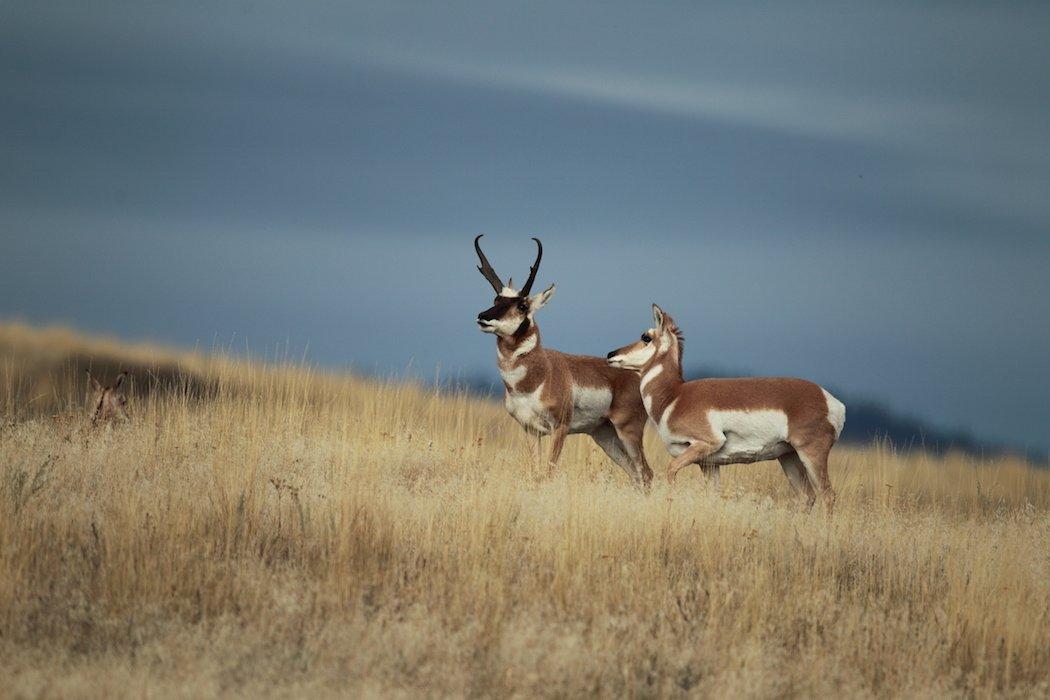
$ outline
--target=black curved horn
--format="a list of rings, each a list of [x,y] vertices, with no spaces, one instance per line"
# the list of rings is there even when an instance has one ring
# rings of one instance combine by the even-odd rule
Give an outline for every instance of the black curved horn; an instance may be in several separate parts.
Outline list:
[[[500,279],[490,264],[480,247],[479,241],[483,234],[475,237],[474,245],[481,264],[478,268],[479,271],[491,285],[497,294],[501,292],[504,286]]]
[[[528,296],[534,283],[539,266],[542,258],[543,250],[541,242],[538,238],[533,237],[532,239],[536,242],[538,249],[537,257],[534,264],[530,268],[530,273],[528,278],[520,293],[523,296]]]

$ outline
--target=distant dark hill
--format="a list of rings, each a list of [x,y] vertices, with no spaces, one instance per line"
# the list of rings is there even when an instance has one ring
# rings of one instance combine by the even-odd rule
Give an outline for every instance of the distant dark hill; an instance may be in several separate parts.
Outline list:
[[[943,452],[953,449],[976,455],[991,455],[1008,452],[1024,455],[1022,450],[1017,450],[1005,445],[981,440],[963,431],[955,431],[936,427],[922,420],[904,415],[878,402],[857,397],[833,387],[827,388],[847,405],[847,416],[842,440],[853,443],[869,443],[877,439],[886,439],[900,449],[922,449],[935,452]],[[455,387],[480,396],[496,396],[503,392],[503,386],[496,375],[478,374],[463,378],[451,384]],[[701,367],[689,369],[686,373],[687,378],[749,376],[745,373]]]
[[[921,420],[898,414],[877,402],[851,399],[840,392],[834,392],[847,406],[847,420],[843,432],[842,439],[849,442],[864,443],[881,438],[888,439],[895,446],[906,449],[920,448],[937,452],[956,449],[975,454],[991,454],[1007,451],[1004,446],[979,440],[968,433],[937,428]]]

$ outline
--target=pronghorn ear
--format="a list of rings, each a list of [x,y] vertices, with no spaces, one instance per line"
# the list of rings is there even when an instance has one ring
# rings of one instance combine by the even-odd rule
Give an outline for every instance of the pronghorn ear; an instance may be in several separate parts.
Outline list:
[[[652,309],[656,329],[662,329],[666,318],[665,312],[657,305],[653,302]]]
[[[123,371],[117,378],[113,388],[116,390],[121,391],[126,379],[128,375],[128,371]]]
[[[101,390],[102,386],[91,374],[89,370],[85,370],[88,378],[91,389],[96,391]]]
[[[552,283],[546,290],[530,297],[530,311],[534,312],[548,303],[548,302],[553,296],[556,290],[556,286]]]

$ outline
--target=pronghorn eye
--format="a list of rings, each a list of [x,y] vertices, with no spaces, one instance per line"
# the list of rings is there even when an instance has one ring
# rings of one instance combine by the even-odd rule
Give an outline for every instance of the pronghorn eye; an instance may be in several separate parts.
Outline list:
[[[528,310],[528,305],[524,302],[519,302],[517,306],[518,311],[522,313],[526,313]]]
[[[645,343],[649,343],[652,341],[652,337],[647,333],[646,333],[641,336],[641,340]]]

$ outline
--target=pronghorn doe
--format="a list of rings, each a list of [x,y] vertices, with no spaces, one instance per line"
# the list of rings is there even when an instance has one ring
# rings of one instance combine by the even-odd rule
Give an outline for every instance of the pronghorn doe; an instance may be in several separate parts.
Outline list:
[[[815,489],[821,492],[830,512],[836,499],[828,475],[828,455],[841,432],[845,421],[845,405],[815,383],[794,378],[758,378],[682,380],[683,337],[675,321],[654,303],[653,312],[655,327],[645,331],[638,342],[607,353],[609,365],[631,369],[640,374],[644,407],[673,458],[667,476],[672,483],[678,471],[690,464],[698,464],[717,487],[720,465],[757,462],[777,458],[794,490],[811,507],[815,499]]]
[[[548,460],[548,473],[556,466],[567,434],[587,433],[640,487],[647,488],[653,475],[645,459],[642,442],[646,416],[639,391],[639,379],[635,373],[611,367],[600,358],[566,354],[541,347],[539,329],[533,317],[549,301],[556,290],[553,284],[541,293],[530,296],[543,251],[541,242],[534,238],[538,248],[537,257],[526,282],[520,291],[513,288],[511,279],[505,285],[490,265],[479,245],[480,234],[473,243],[481,265],[477,268],[497,293],[493,307],[478,314],[477,322],[482,332],[497,334],[497,355],[499,370],[505,386],[505,407],[529,434],[536,437],[536,461],[540,460],[540,436],[552,436]]]
[[[97,425],[104,423],[129,419],[126,409],[127,400],[125,386],[128,375],[128,371],[121,372],[112,386],[104,386],[92,376],[89,370],[85,370],[87,375],[92,392],[92,424]]]

